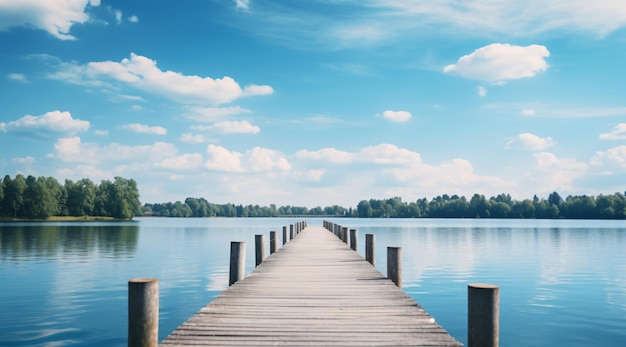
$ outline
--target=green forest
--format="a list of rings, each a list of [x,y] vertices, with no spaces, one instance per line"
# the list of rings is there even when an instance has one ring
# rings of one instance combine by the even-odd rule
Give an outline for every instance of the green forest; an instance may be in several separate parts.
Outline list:
[[[278,207],[274,204],[262,207],[257,205],[213,204],[202,198],[187,198],[184,202],[145,204],[142,209],[142,213],[147,216],[176,217],[267,217],[290,216],[325,216],[371,218],[507,218],[532,219],[626,219],[626,196],[621,193],[609,195],[590,196],[586,195],[561,197],[557,192],[553,192],[545,199],[541,199],[536,196],[532,199],[513,200],[509,194],[501,194],[487,199],[484,195],[474,194],[469,200],[463,196],[451,195],[438,196],[429,201],[425,198],[405,203],[400,197],[385,199],[373,199],[360,201],[355,209],[335,205],[323,208],[317,207],[310,209],[304,207],[284,206]]]
[[[9,219],[45,219],[52,216],[83,216],[110,217],[118,219],[131,219],[135,216],[141,214],[141,206],[137,184],[133,179],[127,179],[120,177],[115,177],[113,181],[104,180],[97,184],[88,179],[82,179],[76,182],[66,179],[62,186],[54,177],[35,177],[30,175],[26,177],[18,173],[13,179],[7,174],[0,184],[0,218]]]
[[[99,185],[85,178],[75,182],[67,179],[61,185],[54,177],[36,177],[17,174],[13,179],[7,174],[0,183],[0,219],[45,219],[52,216],[93,217],[109,217],[117,219],[131,219],[135,216],[174,217],[268,217],[291,216],[320,216],[374,218],[506,218],[529,219],[626,219],[626,196],[621,193],[594,196],[584,195],[562,197],[556,192],[551,193],[546,199],[535,196],[531,199],[515,200],[508,194],[501,194],[488,198],[476,193],[469,199],[463,196],[445,194],[431,199],[422,198],[415,201],[406,202],[399,198],[361,200],[354,209],[336,205],[312,208],[292,206],[278,206],[274,204],[268,206],[233,204],[217,204],[209,202],[204,198],[187,198],[184,202],[148,203],[141,205],[136,180],[115,177],[113,181],[103,179]]]

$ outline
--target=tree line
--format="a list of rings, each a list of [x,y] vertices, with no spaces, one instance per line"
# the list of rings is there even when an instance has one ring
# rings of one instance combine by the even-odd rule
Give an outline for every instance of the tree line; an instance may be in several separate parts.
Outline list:
[[[0,217],[15,219],[45,219],[51,216],[86,216],[109,217],[120,219],[130,219],[141,213],[141,206],[137,184],[133,179],[127,179],[120,177],[115,177],[113,181],[103,179],[98,185],[86,178],[76,181],[65,179],[63,186],[54,177],[35,177],[30,175],[25,178],[22,174],[18,174],[13,178],[6,174],[0,185]]]
[[[231,203],[223,204],[217,204],[209,202],[203,198],[193,198],[189,197],[183,202],[180,201],[163,203],[147,203],[143,205],[142,212],[144,216],[169,217],[266,217],[316,215],[343,216],[351,214],[351,210],[347,210],[340,206],[336,205],[324,208],[318,207],[311,209],[305,207],[287,206],[278,207],[274,203],[269,206],[249,205],[245,206],[241,204],[237,205]]]
[[[475,193],[469,200],[463,196],[445,194],[429,200],[424,198],[404,203],[400,197],[385,199],[373,199],[360,201],[355,209],[335,205],[323,208],[319,206],[311,209],[305,207],[285,206],[278,207],[274,204],[262,207],[258,205],[213,204],[202,198],[187,198],[184,202],[145,204],[142,209],[143,214],[147,216],[178,217],[267,217],[290,216],[326,216],[372,218],[510,218],[535,219],[626,219],[626,196],[621,193],[594,196],[584,195],[561,197],[557,192],[553,192],[545,199],[535,196],[531,199],[515,200],[508,194],[501,194],[489,198]]]

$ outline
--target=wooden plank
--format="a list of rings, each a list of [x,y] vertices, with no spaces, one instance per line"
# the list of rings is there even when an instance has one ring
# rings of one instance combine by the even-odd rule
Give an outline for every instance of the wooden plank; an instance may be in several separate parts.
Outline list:
[[[462,346],[459,342],[451,336],[411,298],[332,233],[321,227],[307,227],[281,249],[270,255],[247,277],[231,286],[174,331],[160,345],[165,347],[178,346],[362,346]]]

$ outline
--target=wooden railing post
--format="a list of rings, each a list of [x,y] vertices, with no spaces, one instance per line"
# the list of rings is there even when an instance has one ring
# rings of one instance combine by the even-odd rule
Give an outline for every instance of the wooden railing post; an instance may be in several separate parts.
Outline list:
[[[387,247],[387,277],[393,281],[399,288],[402,288],[401,258],[401,247]]]
[[[375,264],[375,235],[373,234],[366,234],[365,243],[365,257],[368,262],[374,266]]]
[[[357,240],[358,236],[357,231],[356,229],[350,229],[350,246],[352,250],[357,251]]]
[[[264,245],[265,241],[264,242],[265,238],[263,234],[258,234],[260,235],[255,235],[255,252],[256,266],[260,265],[263,261],[265,258],[265,249]]]
[[[276,231],[270,231],[270,254],[272,254],[276,252],[277,248]]]
[[[342,227],[341,230],[341,240],[345,243],[347,244],[348,242],[348,228],[346,227]]]
[[[289,240],[292,240],[294,237],[294,226],[295,225],[291,224],[289,226]]]
[[[499,344],[499,287],[495,285],[478,283],[468,285],[468,347],[497,347]]]
[[[285,226],[284,225],[282,229],[283,235],[283,245],[285,245],[287,241],[287,227]]]
[[[246,247],[245,242],[231,242],[230,261],[229,286],[244,278],[245,274],[245,259]]]
[[[137,278],[128,281],[128,347],[157,347],[158,343],[159,300],[159,292],[158,279],[152,278]]]

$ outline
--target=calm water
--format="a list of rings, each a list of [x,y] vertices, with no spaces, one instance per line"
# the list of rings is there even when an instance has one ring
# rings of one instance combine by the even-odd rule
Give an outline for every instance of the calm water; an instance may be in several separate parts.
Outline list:
[[[626,224],[622,221],[571,221],[384,219],[336,219],[331,221],[359,230],[359,253],[363,256],[364,234],[376,233],[377,267],[385,274],[386,246],[402,246],[403,260],[403,286],[405,291],[420,303],[457,339],[466,343],[467,283],[484,282],[501,285],[501,346],[626,346]],[[139,219],[135,222],[119,223],[92,223],[0,224],[0,346],[126,346],[127,280],[136,277],[157,277],[160,281],[160,335],[161,339],[227,287],[229,241],[247,241],[247,272],[252,271],[254,235],[275,230],[281,235],[282,227],[297,220],[289,219]],[[321,225],[322,219],[308,219],[309,225]]]

